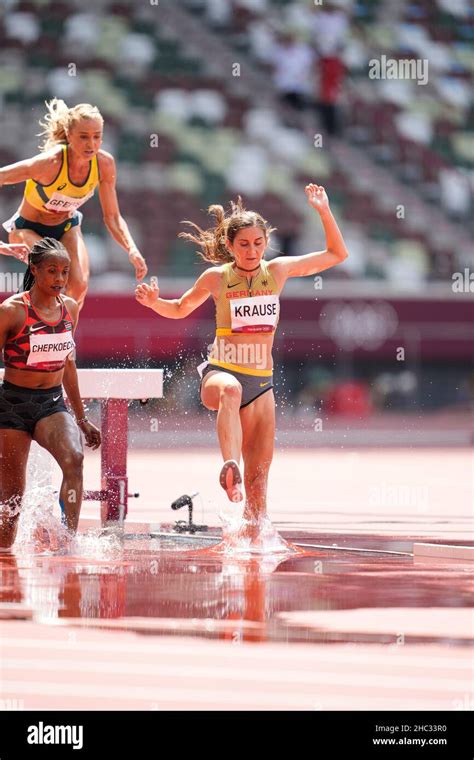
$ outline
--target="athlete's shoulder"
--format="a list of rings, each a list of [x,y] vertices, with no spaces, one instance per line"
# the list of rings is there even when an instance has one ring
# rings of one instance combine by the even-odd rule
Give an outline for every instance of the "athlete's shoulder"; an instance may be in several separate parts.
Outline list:
[[[34,175],[35,180],[44,183],[46,182],[53,171],[55,177],[63,161],[63,144],[58,144],[47,151],[43,151],[37,154],[27,161]]]
[[[264,262],[267,269],[271,274],[275,274],[280,272],[285,266],[288,262],[291,257],[285,256],[278,256],[269,261]]]
[[[24,302],[22,293],[17,293],[10,296],[3,301],[0,305],[0,311],[2,315],[3,319],[7,319],[11,318],[13,320],[17,317],[19,312],[24,309]]]
[[[218,273],[221,275],[229,271],[229,268],[232,266],[233,262],[224,262],[223,264],[217,265],[212,266],[209,270],[205,270],[208,271],[213,271]]]
[[[75,321],[77,317],[78,313],[78,304],[76,300],[69,296],[62,294],[61,297],[68,311]]]
[[[116,173],[116,167],[115,160],[112,154],[102,149],[100,149],[97,154],[97,158],[98,164],[101,180],[107,181],[115,177]]]
[[[212,266],[208,268],[201,274],[199,280],[207,282],[216,282],[220,281],[225,270],[225,265],[221,265],[217,266]]]

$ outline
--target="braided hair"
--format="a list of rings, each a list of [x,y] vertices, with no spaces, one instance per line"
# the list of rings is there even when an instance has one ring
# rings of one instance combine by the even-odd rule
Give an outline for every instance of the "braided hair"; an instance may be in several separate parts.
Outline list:
[[[28,256],[28,264],[26,272],[24,276],[21,291],[29,291],[35,282],[35,278],[31,270],[31,265],[38,265],[42,263],[48,258],[52,256],[62,256],[69,259],[69,255],[63,244],[59,241],[50,237],[45,237],[34,244]]]

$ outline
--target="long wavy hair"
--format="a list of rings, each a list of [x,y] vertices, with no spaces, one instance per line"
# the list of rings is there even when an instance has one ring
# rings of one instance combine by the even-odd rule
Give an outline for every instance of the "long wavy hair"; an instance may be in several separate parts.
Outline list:
[[[230,200],[230,209],[227,214],[222,206],[214,204],[208,207],[207,213],[215,218],[215,223],[213,227],[204,230],[193,222],[184,219],[181,223],[191,226],[195,232],[180,232],[177,237],[196,243],[200,249],[196,253],[204,260],[216,265],[234,261],[234,257],[226,245],[226,240],[234,242],[237,232],[241,229],[254,226],[261,228],[268,243],[270,233],[276,230],[257,212],[245,209],[240,194],[236,202]]]

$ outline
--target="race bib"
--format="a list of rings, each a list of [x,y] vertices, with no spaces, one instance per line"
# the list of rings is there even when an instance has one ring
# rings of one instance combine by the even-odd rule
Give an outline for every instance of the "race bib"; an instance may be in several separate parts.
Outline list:
[[[265,295],[238,299],[234,299],[230,302],[231,316],[231,326],[232,332],[239,333],[266,332],[274,332],[278,321],[279,313],[279,300],[278,295]]]
[[[44,204],[44,208],[50,211],[61,212],[73,212],[81,206],[94,195],[94,191],[93,191],[82,197],[78,198],[73,198],[56,191],[51,197],[48,202]]]
[[[27,365],[33,365],[41,363],[60,362],[64,361],[67,357],[75,348],[75,343],[71,331],[54,334],[47,333],[39,334],[30,331],[30,350],[27,361]]]

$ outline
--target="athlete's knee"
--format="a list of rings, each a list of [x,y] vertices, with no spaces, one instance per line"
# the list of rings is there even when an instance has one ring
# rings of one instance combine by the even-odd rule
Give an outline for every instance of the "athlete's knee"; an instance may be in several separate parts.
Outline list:
[[[229,379],[225,380],[220,389],[220,393],[219,395],[221,403],[237,403],[240,405],[242,394],[242,387],[240,383],[234,378],[230,376]]]
[[[84,455],[80,449],[72,449],[64,454],[61,459],[60,464],[63,473],[77,475],[82,474]]]

